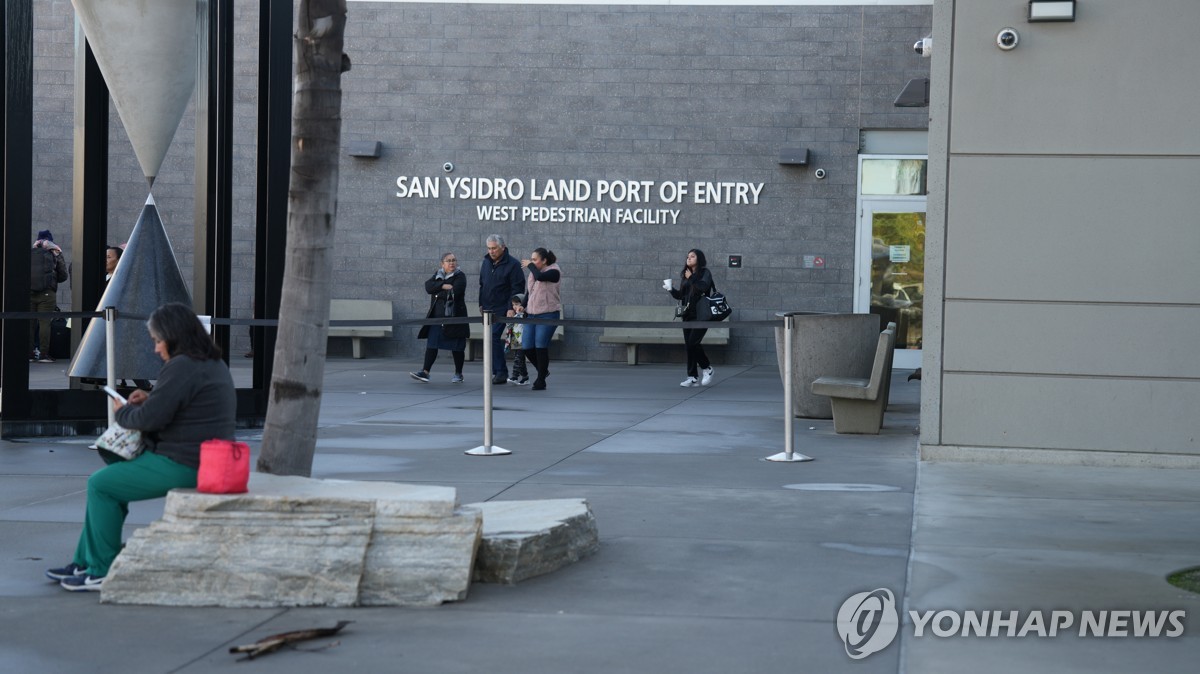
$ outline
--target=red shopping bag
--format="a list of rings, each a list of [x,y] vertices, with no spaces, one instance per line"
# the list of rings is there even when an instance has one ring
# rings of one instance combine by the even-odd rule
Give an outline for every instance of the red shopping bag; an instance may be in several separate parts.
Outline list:
[[[197,490],[204,493],[225,494],[246,493],[249,476],[249,461],[250,451],[247,443],[220,439],[213,439],[201,443],[200,454],[200,464],[197,480]]]

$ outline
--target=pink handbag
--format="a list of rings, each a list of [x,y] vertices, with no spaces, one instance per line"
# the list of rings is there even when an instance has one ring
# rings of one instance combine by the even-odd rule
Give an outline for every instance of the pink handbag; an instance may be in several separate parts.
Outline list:
[[[246,493],[248,484],[250,450],[247,443],[220,439],[213,439],[201,443],[200,454],[200,465],[197,478],[197,490],[204,493],[223,494]]]

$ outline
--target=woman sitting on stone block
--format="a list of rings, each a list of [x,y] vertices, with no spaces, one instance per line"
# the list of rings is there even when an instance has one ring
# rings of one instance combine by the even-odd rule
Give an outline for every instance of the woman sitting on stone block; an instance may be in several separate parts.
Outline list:
[[[156,352],[164,361],[152,393],[136,389],[125,404],[113,399],[116,422],[125,428],[142,431],[143,451],[130,461],[118,459],[90,476],[87,486],[87,502],[83,527],[72,562],[63,567],[46,570],[46,576],[72,591],[99,591],[110,567],[120,551],[122,530],[130,502],[164,497],[172,488],[196,488],[201,442],[212,439],[235,439],[236,403],[234,385],[222,354],[190,307],[180,303],[168,303],[155,310],[146,323]]]

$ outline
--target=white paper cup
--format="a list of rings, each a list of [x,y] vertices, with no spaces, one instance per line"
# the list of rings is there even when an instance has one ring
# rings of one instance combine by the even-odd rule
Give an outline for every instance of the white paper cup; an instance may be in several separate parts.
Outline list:
[[[666,291],[672,289],[672,280],[670,279],[664,279],[663,282],[663,287]]]

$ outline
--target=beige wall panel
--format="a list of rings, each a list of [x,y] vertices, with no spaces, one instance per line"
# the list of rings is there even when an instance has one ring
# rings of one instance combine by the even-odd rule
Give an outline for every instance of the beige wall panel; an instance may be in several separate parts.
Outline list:
[[[944,308],[946,334],[943,367],[948,371],[1067,374],[1200,379],[1200,359],[1196,352],[1196,339],[1200,332],[1200,307],[986,302],[949,301]],[[1200,384],[1195,385],[1200,396]]]
[[[1200,134],[1183,132],[1194,127],[1195,112],[1200,106],[1200,41],[1195,38],[1200,24],[1200,3],[1195,0],[1155,0],[1141,3],[1128,0],[1082,0],[1077,3],[1077,20],[1072,23],[1027,23],[1025,1],[959,0],[955,5],[955,36],[953,57],[951,147],[952,153],[1200,154]],[[1016,28],[1020,37],[1017,48],[1006,52],[995,46],[996,34],[1004,27]]]
[[[946,243],[946,298],[962,298],[1157,303],[1197,303],[1200,243],[1200,159],[1099,158],[952,157],[949,170]]]
[[[1176,381],[963,374],[946,373],[943,384],[942,444],[970,446],[1065,449],[1200,454],[1200,382]]]

